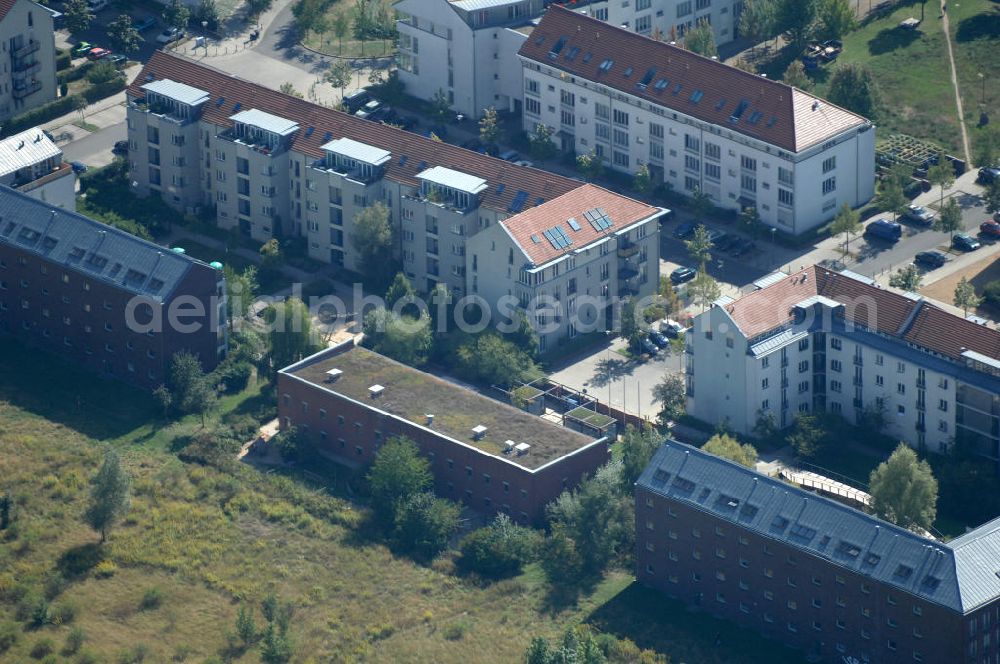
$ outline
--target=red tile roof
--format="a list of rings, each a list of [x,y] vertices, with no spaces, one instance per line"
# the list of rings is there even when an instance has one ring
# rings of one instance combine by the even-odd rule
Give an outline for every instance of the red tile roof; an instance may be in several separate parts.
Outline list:
[[[970,350],[994,358],[1000,358],[1000,331],[965,320],[938,307],[926,300],[915,300],[901,294],[813,265],[767,287],[747,294],[724,307],[745,337],[752,338],[791,322],[794,305],[812,296],[820,295],[845,304],[845,315],[858,324],[953,359],[961,360],[962,350]]]
[[[18,0],[0,0],[0,21],[4,18],[14,6]]]
[[[591,184],[586,184],[549,202],[504,220],[501,224],[515,240],[532,263],[537,266],[586,246],[601,238],[663,213],[662,209],[631,199]],[[612,221],[612,225],[604,230],[598,230],[585,218],[585,213],[600,207]],[[543,235],[556,226],[560,227],[571,242],[570,246],[558,248]],[[580,230],[574,230],[568,222],[570,218],[575,219]]]
[[[865,119],[780,82],[774,81],[586,16],[552,4],[518,53],[546,67],[553,67],[699,119],[761,140],[789,151],[797,152],[850,128],[868,123]],[[738,122],[730,120],[739,104],[744,106]],[[601,71],[601,64],[608,60],[614,61],[609,71]],[[552,49],[564,38],[564,42],[555,56]],[[703,94],[696,102],[692,96],[697,90]],[[669,82],[658,89],[656,83],[662,79]],[[638,87],[645,80],[645,88]]]
[[[346,137],[390,151],[393,155],[386,176],[412,186],[419,186],[416,174],[432,166],[443,166],[486,179],[489,187],[483,195],[483,206],[506,213],[515,199],[521,200],[525,209],[558,197],[579,187],[581,183],[555,174],[513,165],[508,162],[381,124],[365,120],[243,80],[197,62],[161,51],[156,51],[127,90],[130,99],[146,96],[141,86],[153,80],[168,79],[208,91],[212,98],[204,105],[203,119],[221,126],[232,126],[231,117],[237,102],[242,110],[257,109],[297,122],[300,127],[294,138],[292,149],[317,158],[324,156],[321,146],[333,139]]]

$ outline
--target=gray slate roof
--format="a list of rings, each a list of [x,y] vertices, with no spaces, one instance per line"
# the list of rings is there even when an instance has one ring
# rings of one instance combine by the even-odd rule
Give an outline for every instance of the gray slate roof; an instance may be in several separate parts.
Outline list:
[[[120,230],[93,220],[75,212],[53,207],[5,186],[0,186],[0,243],[21,248],[89,277],[111,283],[122,289],[163,301],[169,298],[185,275],[196,261]]]
[[[826,498],[767,477],[743,466],[668,439],[654,456],[636,484],[655,493],[679,501],[767,537],[959,613],[968,612],[1000,595],[1000,581],[995,574],[1000,565],[1000,518],[948,544],[938,543]]]

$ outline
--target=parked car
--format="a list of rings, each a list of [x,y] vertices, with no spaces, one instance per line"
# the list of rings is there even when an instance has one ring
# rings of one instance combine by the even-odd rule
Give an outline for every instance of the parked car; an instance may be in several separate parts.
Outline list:
[[[696,227],[696,224],[692,221],[685,221],[678,225],[673,232],[673,236],[678,239],[684,239],[693,234]]]
[[[381,102],[373,99],[367,102],[360,108],[354,112],[355,116],[366,120],[382,106]]]
[[[134,24],[134,28],[139,32],[143,32],[149,30],[157,25],[157,18],[150,16],[138,21]]]
[[[179,40],[183,38],[185,34],[184,31],[174,27],[163,30],[157,37],[156,42],[162,44],[168,44]]]
[[[879,239],[895,243],[901,238],[902,232],[900,224],[883,219],[878,219],[868,224],[864,233],[867,237]]]
[[[753,251],[756,247],[756,243],[752,240],[747,239],[743,241],[738,250],[733,253],[737,257],[741,257],[746,255]]]
[[[724,237],[726,233],[720,230],[716,229],[707,229],[707,237],[710,242],[715,245],[717,241]]]
[[[680,267],[671,272],[670,277],[671,282],[678,285],[690,281],[695,278],[697,273],[695,269],[690,267]]]
[[[666,336],[659,332],[655,330],[650,330],[648,334],[648,338],[659,348],[665,348],[670,344],[669,340]]]
[[[519,166],[526,167],[534,167],[534,163],[530,161],[521,159],[523,160],[518,160],[514,162],[514,164]]]
[[[498,154],[499,158],[506,161],[515,162],[521,159],[521,157],[517,151],[513,150],[508,150]]]
[[[418,124],[418,119],[413,116],[400,116],[397,120],[395,124],[399,125],[403,129],[409,131],[414,129]]]
[[[907,206],[906,210],[903,212],[902,216],[914,223],[924,225],[932,225],[936,216],[929,210],[921,206],[912,204]]]
[[[367,90],[362,89],[350,93],[344,96],[342,100],[342,104],[348,113],[354,114],[372,100],[373,98]]]
[[[740,237],[727,233],[722,233],[713,243],[715,249],[722,252],[726,252],[740,241]]]
[[[94,48],[94,45],[88,42],[83,41],[76,46],[73,51],[73,55],[76,57],[82,57],[87,55],[90,50]]]
[[[95,47],[88,52],[86,56],[88,60],[96,61],[111,55],[113,53],[109,50],[104,48],[99,47]]]
[[[942,253],[938,251],[924,251],[916,254],[914,261],[915,265],[929,269],[935,269],[944,265],[946,261],[946,256]]]
[[[641,347],[643,352],[650,355],[655,355],[659,353],[659,349],[650,339],[646,338],[642,338],[640,342]]]
[[[108,57],[108,61],[117,67],[123,67],[127,62],[127,56],[120,54],[113,54]]]
[[[983,167],[978,172],[976,183],[980,184],[990,184],[995,180],[1000,177],[1000,167]]]
[[[72,169],[74,173],[79,174],[85,173],[88,169],[87,165],[82,162],[78,161],[71,161],[70,164]]]
[[[962,251],[973,251],[978,249],[982,246],[979,241],[967,234],[963,233],[959,233],[954,236],[952,240],[952,245],[953,247]]]
[[[395,110],[388,106],[382,106],[374,112],[369,115],[367,119],[376,122],[393,123],[397,116],[397,114]]]
[[[672,319],[668,319],[660,323],[660,329],[662,333],[666,334],[666,336],[674,338],[679,337],[684,334],[685,330],[684,326]]]
[[[980,225],[980,235],[993,239],[1000,239],[1000,222],[996,221],[986,221]]]
[[[127,155],[129,150],[129,145],[127,140],[119,140],[121,141],[116,141],[112,149],[112,153],[116,155]]]

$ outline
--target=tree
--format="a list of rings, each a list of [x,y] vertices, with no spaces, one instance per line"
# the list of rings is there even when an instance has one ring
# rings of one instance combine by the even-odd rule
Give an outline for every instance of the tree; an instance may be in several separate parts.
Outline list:
[[[712,208],[712,202],[711,197],[699,188],[695,188],[691,196],[691,205],[696,221],[700,223]]]
[[[858,62],[844,65],[839,65],[831,78],[830,85],[827,97],[831,102],[870,119],[876,119],[883,104],[881,91],[875,78],[870,69]],[[782,0],[786,2],[796,2],[799,0]]]
[[[372,506],[377,518],[386,524],[393,523],[398,506],[411,497],[429,490],[432,484],[432,478],[429,461],[421,455],[417,446],[412,440],[404,437],[392,437],[378,450],[367,476],[368,485]]]
[[[82,95],[71,96],[71,104],[74,110],[78,111],[80,113],[81,121],[85,119],[85,111],[88,106],[88,100]]]
[[[835,236],[843,234],[845,239],[842,251],[842,259],[846,259],[849,254],[849,245],[852,235],[856,235],[861,232],[862,228],[859,212],[851,209],[849,204],[845,203],[838,212],[830,227],[830,233]]]
[[[341,97],[343,97],[347,85],[351,83],[352,71],[349,62],[338,59],[327,71],[324,76],[324,80],[335,88],[341,89]]]
[[[756,206],[749,206],[743,208],[740,214],[740,222],[752,238],[756,239],[759,235],[762,228],[761,218]]]
[[[580,549],[571,535],[569,527],[560,523],[552,525],[550,536],[546,540],[541,552],[541,566],[544,573],[551,586],[560,589],[577,587],[581,582],[585,574],[585,564]]]
[[[903,528],[927,530],[931,528],[936,517],[936,508],[938,493],[938,484],[927,461],[919,459],[914,451],[901,442],[890,457],[871,472],[869,483],[869,491],[871,495],[871,509],[874,514]]]
[[[741,444],[736,438],[724,433],[713,435],[702,448],[703,451],[734,461],[748,468],[755,468],[758,456],[756,448],[749,444]]]
[[[934,230],[949,234],[953,240],[954,233],[962,228],[962,219],[960,207],[954,198],[950,198],[940,209],[933,225]]]
[[[327,0],[297,0],[292,6],[292,12],[296,28],[300,35],[303,36],[310,30],[325,12],[327,4]]]
[[[479,135],[481,142],[488,146],[496,144],[500,135],[500,129],[497,111],[493,106],[484,109],[483,117],[479,120]]]
[[[552,128],[543,123],[539,123],[529,138],[529,150],[531,154],[535,159],[542,160],[550,159],[555,155],[556,147],[551,138],[554,132]]]
[[[519,574],[523,566],[533,561],[537,558],[542,539],[536,531],[513,522],[508,515],[500,512],[488,526],[474,531],[463,539],[460,546],[460,556],[457,562],[458,567],[466,571],[476,573],[487,578],[496,579]]]
[[[687,291],[694,303],[700,305],[703,311],[707,309],[711,304],[721,296],[721,288],[718,282],[703,269],[698,271],[694,279],[687,285]]]
[[[138,32],[133,26],[131,17],[127,14],[121,14],[109,24],[107,34],[114,49],[125,54],[131,54],[137,51],[140,45],[141,37]]]
[[[88,2],[85,0],[67,0],[64,6],[63,12],[64,18],[64,24],[71,34],[75,36],[79,35],[87,30],[94,19],[94,15],[90,9]]]
[[[634,176],[633,183],[633,188],[641,194],[645,195],[651,192],[653,187],[653,184],[649,169],[646,164],[642,164],[637,170]]]
[[[603,160],[598,156],[595,151],[592,150],[588,153],[577,155],[576,160],[577,171],[588,181],[593,181],[600,178],[603,174],[604,170]]]
[[[246,8],[248,16],[251,20],[255,20],[262,14],[269,10],[272,6],[273,0],[247,0]]]
[[[429,113],[433,119],[439,122],[446,120],[451,113],[451,105],[445,92],[440,88],[429,100]]]
[[[921,287],[922,275],[915,265],[909,264],[900,269],[890,277],[889,285],[896,288],[911,292],[915,292]]]
[[[653,455],[660,445],[663,437],[650,425],[646,424],[640,429],[629,425],[626,429],[621,441],[621,481],[619,491],[624,494],[632,492],[635,483],[650,461]],[[672,376],[668,375],[664,379],[668,379]]]
[[[528,353],[510,340],[504,338],[491,330],[480,334],[459,346],[455,354],[455,365],[461,375],[477,382],[507,388],[537,377],[539,370]]]
[[[386,308],[391,309],[401,300],[405,299],[409,300],[416,296],[416,292],[409,280],[403,272],[398,272],[386,291],[384,298]]]
[[[824,40],[838,40],[855,29],[857,25],[854,11],[847,0],[819,0],[817,14],[819,37]]]
[[[301,99],[305,97],[301,92],[297,91],[292,83],[287,81],[282,83],[279,89],[281,93]]]
[[[718,55],[714,36],[714,32],[710,23],[705,19],[699,19],[694,27],[688,30],[684,38],[684,47],[688,50],[706,57],[713,57]]]
[[[775,16],[775,5],[773,0],[745,0],[740,18],[739,27],[739,34],[752,42],[751,51],[760,42],[768,38],[773,33]]]
[[[169,27],[179,30],[183,30],[188,24],[191,12],[189,8],[180,0],[170,0],[163,10],[163,16],[164,20]]]
[[[338,54],[342,53],[342,46],[343,38],[349,34],[350,30],[350,22],[347,15],[343,13],[339,13],[332,19],[331,27],[338,40]]]
[[[283,302],[271,305],[266,316],[271,328],[269,335],[271,352],[270,357],[272,367],[276,370],[283,368],[317,351],[317,346],[314,341],[310,311],[300,299],[290,297]]]
[[[237,634],[240,638],[245,648],[251,646],[258,639],[258,634],[254,618],[254,610],[252,606],[241,604],[239,608],[235,625]]]
[[[940,188],[939,195],[939,207],[943,214],[944,196],[945,190],[951,188],[955,181],[955,175],[954,168],[945,156],[943,152],[939,152],[936,158],[936,162],[928,168],[927,178],[930,183]]]
[[[686,387],[684,378],[680,375],[667,372],[659,384],[654,386],[652,394],[654,401],[660,404],[659,420],[664,426],[669,422],[675,421],[685,414],[686,406]]]
[[[700,269],[704,270],[706,265],[711,259],[711,250],[714,245],[711,239],[709,231],[703,224],[699,224],[695,229],[692,239],[684,242],[687,249],[689,256],[698,264]]]
[[[954,292],[953,304],[958,307],[962,308],[965,316],[967,316],[970,309],[975,310],[981,304],[981,298],[976,295],[975,288],[973,284],[964,276],[963,276],[957,285]]]
[[[115,523],[128,512],[131,500],[131,477],[123,467],[117,452],[110,448],[105,455],[103,464],[97,475],[93,478],[89,505],[84,514],[85,521],[92,529],[100,533],[102,543],[106,542],[108,533]]]
[[[1000,212],[1000,178],[994,178],[994,180],[984,188],[983,198],[984,206],[987,212],[992,213]]]
[[[433,343],[433,336],[430,326],[430,317],[425,315],[418,317],[407,314],[397,314],[380,307],[367,313],[364,318],[363,329],[365,334],[364,345],[378,353],[385,355],[410,366],[417,367],[427,363]]]
[[[981,167],[987,167],[995,164],[1000,153],[1000,130],[984,127],[979,130],[983,134],[978,137],[975,143],[973,156],[975,165]]]
[[[421,559],[430,560],[447,547],[450,538],[458,530],[461,508],[457,503],[436,497],[432,492],[422,492],[408,498],[398,507],[395,517],[394,537],[398,545],[411,552]]]
[[[551,651],[548,642],[545,638],[536,636],[531,641],[525,653],[524,660],[525,664],[553,664],[553,659],[554,655]]]
[[[799,457],[807,459],[815,458],[820,452],[824,446],[825,440],[825,434],[814,415],[800,414],[795,417],[793,429],[786,437],[786,441],[791,445]]]
[[[621,311],[619,330],[619,335],[627,341],[629,349],[635,352],[639,350],[641,340],[644,335],[639,323],[639,314],[636,301],[634,297],[629,297],[624,301]]]
[[[818,0],[777,0],[775,8],[775,22],[778,30],[783,32],[787,40],[791,44],[793,52],[801,49],[812,35],[817,9]]]
[[[813,86],[813,82],[806,73],[804,66],[800,59],[797,59],[792,61],[786,69],[783,76],[783,82],[794,87],[804,90],[810,90]]]
[[[393,234],[388,207],[383,202],[377,201],[372,205],[363,209],[354,218],[354,230],[351,236],[351,241],[358,253],[366,277],[376,285],[385,283],[393,272],[394,265],[392,259]]]
[[[230,266],[226,265],[223,269],[226,281],[227,295],[227,317],[231,328],[235,320],[244,320],[249,314],[259,288],[256,266],[249,265],[242,272],[238,272]]]
[[[204,23],[206,28],[211,31],[215,31],[218,29],[220,20],[218,7],[215,0],[200,0],[192,13],[192,17],[193,21],[196,25],[200,25]],[[248,12],[251,6],[248,2]]]
[[[156,400],[160,405],[163,411],[163,417],[167,418],[169,414],[173,399],[172,395],[166,385],[161,384],[154,390],[153,395]]]
[[[261,660],[267,664],[285,664],[291,660],[293,653],[291,645],[286,634],[276,628],[274,623],[269,622],[263,634],[261,642]]]
[[[908,202],[902,186],[897,178],[893,177],[887,177],[882,181],[878,197],[878,203],[882,210],[886,212],[891,212],[893,216],[893,221],[896,221],[898,215],[904,211]]]

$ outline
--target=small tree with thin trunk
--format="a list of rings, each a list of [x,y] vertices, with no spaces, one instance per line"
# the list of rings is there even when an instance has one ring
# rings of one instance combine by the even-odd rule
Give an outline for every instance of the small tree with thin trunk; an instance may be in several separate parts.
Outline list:
[[[688,50],[706,57],[718,56],[712,25],[705,19],[700,19],[695,26],[687,31],[684,41],[684,47]]]
[[[703,225],[698,225],[695,229],[692,239],[684,241],[689,255],[699,266],[700,270],[704,271],[706,265],[711,259],[711,250],[714,244],[710,238],[708,229]]]
[[[904,193],[903,188],[898,179],[894,177],[887,177],[882,181],[880,190],[878,196],[878,202],[883,211],[891,212],[893,216],[893,221],[897,220],[898,215],[906,209],[907,199]]]
[[[950,162],[946,159],[943,152],[938,152],[936,163],[928,169],[927,178],[930,183],[940,188],[939,208],[943,208],[945,190],[950,188],[955,183],[955,175],[954,168]]]
[[[723,433],[712,436],[705,444],[702,449],[707,452],[723,458],[729,459],[749,468],[755,467],[758,457],[758,453],[755,447],[749,444],[742,444],[735,438],[727,434]]]
[[[74,37],[86,31],[94,19],[94,15],[90,9],[89,5],[86,0],[68,0],[65,4],[63,10],[65,26]]]
[[[961,208],[955,200],[951,198],[941,207],[938,215],[934,223],[934,230],[948,234],[953,241],[955,232],[962,228]]]
[[[633,183],[633,187],[641,194],[647,194],[653,189],[653,184],[649,169],[647,165],[643,164],[637,170],[634,176]]]
[[[961,307],[965,316],[967,316],[970,309],[975,310],[981,304],[981,299],[976,293],[974,286],[964,275],[957,285],[954,292],[953,304],[958,307]]]
[[[889,285],[906,291],[915,292],[921,287],[922,275],[918,268],[915,265],[911,264],[900,269],[890,277]]]
[[[180,0],[173,0],[163,9],[163,16],[164,20],[169,27],[179,30],[183,30],[187,25],[191,14],[190,9]]]
[[[340,88],[343,98],[346,87],[351,81],[351,68],[349,63],[343,60],[339,60],[330,67],[324,77],[326,81],[336,88]]]
[[[697,221],[701,222],[711,209],[712,205],[711,197],[699,188],[696,188],[691,195],[691,206]]]
[[[686,388],[684,378],[678,374],[666,372],[661,382],[653,387],[653,398],[660,406],[659,420],[664,426],[669,422],[675,421],[685,414],[686,404]]]
[[[849,254],[849,244],[852,235],[856,235],[861,231],[862,227],[859,213],[851,208],[846,202],[838,213],[830,227],[830,231],[832,235],[844,234],[845,239],[842,252],[842,259],[846,259]]]
[[[718,299],[721,295],[721,288],[717,281],[702,268],[688,285],[688,291],[691,296],[694,303],[700,306],[704,312],[711,303]]]
[[[498,115],[496,109],[492,106],[485,109],[483,116],[479,123],[479,135],[481,142],[487,145],[494,145],[498,140],[500,135],[500,131]]]
[[[84,514],[85,522],[101,535],[101,543],[106,542],[108,533],[117,521],[126,514],[130,506],[131,478],[122,465],[118,453],[111,449],[106,453],[102,467],[92,481],[92,486],[89,504]]]

